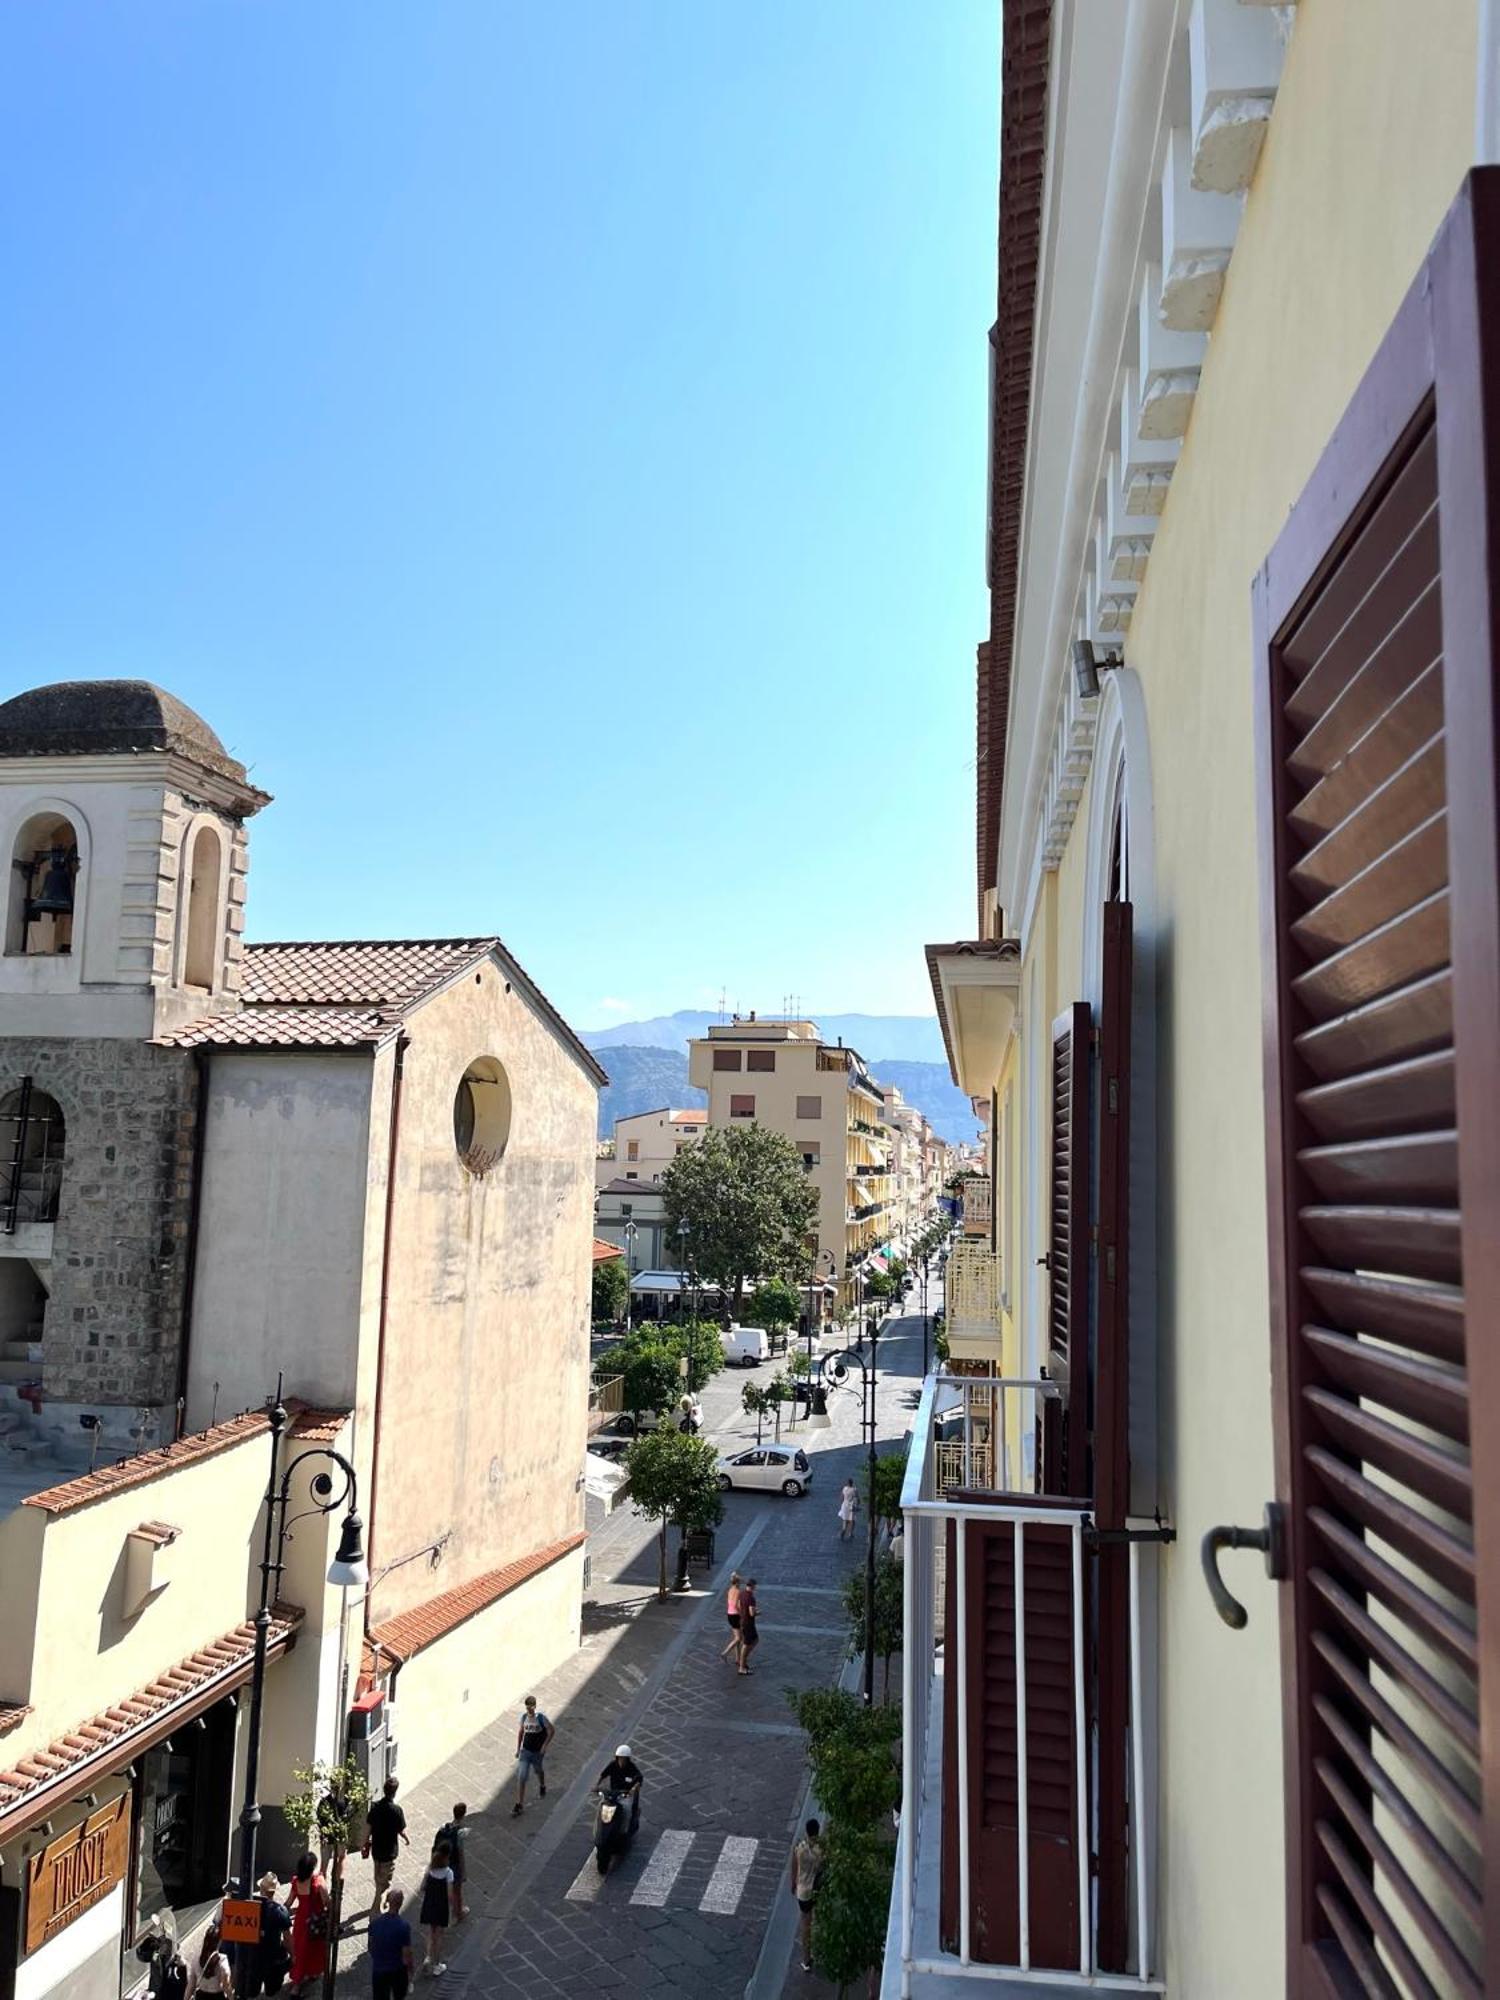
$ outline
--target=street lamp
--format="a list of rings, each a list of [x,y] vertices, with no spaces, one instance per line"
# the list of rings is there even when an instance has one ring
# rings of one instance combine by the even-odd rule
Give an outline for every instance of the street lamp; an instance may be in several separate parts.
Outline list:
[[[625,1309],[625,1329],[629,1332],[631,1322],[632,1284],[635,1273],[634,1264],[634,1250],[637,1234],[637,1226],[633,1220],[626,1220],[623,1230],[627,1265],[627,1297]]]
[[[868,1486],[863,1700],[867,1707],[873,1706],[875,1635],[875,1587],[877,1523],[875,1502],[877,1453],[876,1444],[876,1405],[879,1310],[871,1315],[869,1355],[851,1348],[824,1361],[822,1382],[814,1394],[809,1423],[812,1428],[825,1429],[832,1425],[827,1410],[827,1393],[844,1385],[850,1362],[858,1366],[861,1374],[861,1422],[867,1450]]]
[[[368,1582],[362,1523],[356,1508],[357,1478],[353,1465],[332,1447],[314,1446],[300,1453],[280,1472],[280,1444],[289,1422],[278,1379],[277,1396],[266,1404],[272,1444],[270,1477],[265,1497],[265,1522],[260,1601],[256,1619],[245,1781],[245,1801],[241,1815],[240,1881],[243,1893],[249,1893],[256,1879],[256,1849],[261,1812],[257,1796],[270,1608],[285,1566],[284,1553],[289,1525],[287,1515],[292,1477],[309,1460],[321,1459],[337,1467],[344,1477],[340,1488],[328,1471],[321,1471],[310,1481],[315,1503],[293,1521],[314,1514],[329,1515],[347,1503],[336,1554],[327,1571],[327,1582],[340,1589],[361,1588]]]

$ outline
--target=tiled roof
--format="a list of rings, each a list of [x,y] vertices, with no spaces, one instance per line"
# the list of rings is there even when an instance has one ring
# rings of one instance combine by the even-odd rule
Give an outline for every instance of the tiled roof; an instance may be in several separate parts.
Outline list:
[[[707,1110],[700,1108],[674,1109],[670,1114],[670,1121],[675,1124],[705,1124],[707,1119]]]
[[[480,961],[498,953],[511,979],[522,987],[597,1083],[609,1081],[603,1068],[496,935],[482,937],[414,940],[289,941],[247,944],[243,964],[242,1008],[235,1013],[206,1016],[158,1037],[161,1045],[286,1048],[374,1046],[394,1034],[411,1011]]]
[[[595,1264],[623,1257],[624,1253],[620,1247],[596,1237],[593,1240],[593,1260]]]
[[[16,1728],[32,1711],[31,1704],[0,1702],[0,1736]]]
[[[69,1513],[85,1505],[151,1481],[181,1467],[215,1455],[269,1429],[268,1414],[262,1409],[243,1413],[169,1444],[104,1467],[26,1497],[21,1503],[55,1516]],[[291,1416],[288,1434],[304,1441],[329,1442],[336,1438],[350,1413],[309,1408],[288,1399],[286,1406]]]
[[[158,1547],[170,1546],[182,1533],[181,1527],[158,1521],[148,1521],[139,1524],[131,1533],[135,1538],[149,1542]]]
[[[38,1817],[57,1788],[81,1783],[85,1767],[127,1758],[141,1739],[154,1740],[185,1708],[197,1712],[251,1675],[254,1659],[256,1626],[249,1620],[194,1652],[124,1700],[85,1721],[50,1744],[21,1758],[12,1769],[0,1771],[0,1839],[21,1831],[23,1819]],[[286,1649],[304,1615],[298,1606],[275,1604],[268,1634],[268,1655]]]
[[[582,1545],[586,1538],[580,1531],[537,1550],[524,1558],[439,1594],[424,1605],[399,1614],[370,1630],[365,1656],[365,1671],[372,1672],[374,1652],[400,1665]]]

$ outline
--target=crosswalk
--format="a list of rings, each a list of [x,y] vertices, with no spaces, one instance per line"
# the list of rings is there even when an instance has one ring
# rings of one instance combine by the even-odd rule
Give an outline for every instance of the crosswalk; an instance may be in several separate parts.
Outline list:
[[[664,1829],[658,1836],[627,1900],[634,1906],[665,1908],[700,1838],[705,1846],[697,1851],[700,1859],[715,1837],[679,1829]],[[761,1842],[753,1837],[724,1836],[707,1883],[695,1905],[701,1913],[733,1917],[739,1907]],[[592,1904],[629,1863],[617,1863],[610,1876],[600,1876],[592,1849],[566,1893],[566,1901]]]

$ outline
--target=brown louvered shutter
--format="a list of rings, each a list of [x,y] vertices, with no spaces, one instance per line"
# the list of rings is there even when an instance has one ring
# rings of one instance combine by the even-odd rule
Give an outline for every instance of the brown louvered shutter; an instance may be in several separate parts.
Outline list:
[[[1086,1475],[1088,1367],[1089,1227],[1090,1175],[1088,1082],[1092,1017],[1086,1003],[1076,1003],[1054,1023],[1050,1203],[1047,1374],[1065,1385],[1063,1396],[1043,1403],[1039,1419],[1041,1438],[1041,1490],[1056,1497],[1082,1490]]]
[[[1496,311],[1474,274],[1500,265],[1500,184],[1492,171],[1472,179],[1256,587],[1262,845],[1269,956],[1267,1062],[1268,1158],[1279,1497],[1287,1504],[1288,1992],[1475,1996],[1500,1989],[1500,1936],[1482,1887],[1496,1854],[1496,1632],[1500,1498],[1469,1415],[1496,1366],[1495,1248],[1500,1232],[1493,578],[1498,574],[1489,507],[1496,382],[1487,333]]]

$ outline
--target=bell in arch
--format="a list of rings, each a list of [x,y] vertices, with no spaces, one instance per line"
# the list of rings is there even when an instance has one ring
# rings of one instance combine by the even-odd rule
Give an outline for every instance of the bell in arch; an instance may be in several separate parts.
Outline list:
[[[31,898],[30,913],[33,918],[71,915],[74,905],[73,868],[74,851],[56,844],[37,863],[43,870],[40,890]]]

